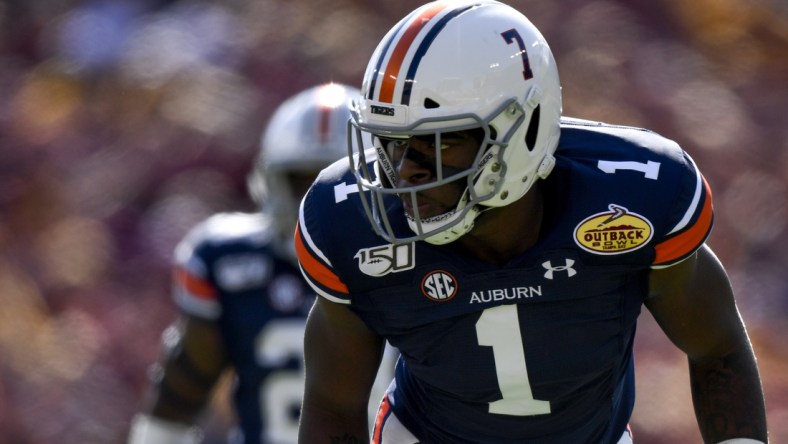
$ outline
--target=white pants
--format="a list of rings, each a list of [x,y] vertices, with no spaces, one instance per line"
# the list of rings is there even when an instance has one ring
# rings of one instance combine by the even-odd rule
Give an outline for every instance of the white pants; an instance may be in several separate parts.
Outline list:
[[[371,444],[420,444],[416,438],[399,420],[390,410],[390,407],[387,396],[382,402],[376,418]],[[627,429],[616,444],[633,444],[633,440],[629,431]]]

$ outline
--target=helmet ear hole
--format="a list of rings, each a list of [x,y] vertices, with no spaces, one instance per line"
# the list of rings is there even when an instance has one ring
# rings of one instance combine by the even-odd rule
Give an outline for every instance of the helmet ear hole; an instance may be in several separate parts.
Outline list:
[[[434,100],[430,98],[425,98],[424,103],[424,107],[427,109],[432,109],[439,108],[440,104]]]
[[[538,134],[538,130],[540,121],[540,105],[538,105],[534,108],[525,137],[525,142],[527,147],[529,151],[533,151],[534,147],[535,147]]]

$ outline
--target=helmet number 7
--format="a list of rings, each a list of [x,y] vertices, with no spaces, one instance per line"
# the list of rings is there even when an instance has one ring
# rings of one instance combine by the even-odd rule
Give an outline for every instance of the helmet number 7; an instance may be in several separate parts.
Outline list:
[[[501,35],[508,45],[516,42],[519,48],[519,53],[522,59],[524,69],[523,72],[524,81],[533,78],[533,74],[527,52],[524,41],[518,31],[515,28],[502,32]]]
[[[549,401],[538,400],[534,399],[528,377],[523,344],[520,332],[517,305],[504,305],[484,310],[476,325],[477,338],[480,345],[492,347],[498,384],[503,398],[489,403],[489,413],[523,416],[549,414],[551,410]]]

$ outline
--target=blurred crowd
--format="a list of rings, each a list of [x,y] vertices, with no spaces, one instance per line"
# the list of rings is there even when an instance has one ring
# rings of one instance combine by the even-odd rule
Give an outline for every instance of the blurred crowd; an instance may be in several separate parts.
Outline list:
[[[372,2],[361,0],[0,0],[0,443],[31,444],[124,443],[130,420],[145,398],[146,369],[157,357],[162,329],[173,319],[175,308],[169,296],[171,250],[189,227],[215,211],[254,211],[246,193],[246,179],[265,121],[281,100],[304,88],[331,80],[358,86],[368,59],[384,32],[422,1]],[[773,442],[788,442],[788,255],[788,117],[788,4],[783,0],[556,0],[512,0],[542,31],[556,55],[563,86],[565,115],[650,128],[678,141],[700,165],[715,192],[716,226],[709,242],[727,266],[759,357]],[[636,443],[699,442],[690,402],[685,363],[644,311],[637,344],[638,398],[633,425]],[[219,442],[230,413],[220,392],[205,421],[207,442]]]

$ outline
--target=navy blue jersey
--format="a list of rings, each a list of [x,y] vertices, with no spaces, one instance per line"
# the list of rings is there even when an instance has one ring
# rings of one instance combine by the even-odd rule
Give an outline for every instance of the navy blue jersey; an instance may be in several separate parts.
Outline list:
[[[422,443],[615,443],[624,432],[634,404],[634,374],[632,351],[636,321],[647,293],[649,270],[677,263],[692,254],[706,239],[713,223],[710,189],[691,159],[677,144],[647,130],[564,119],[554,172],[540,184],[545,192],[544,222],[537,243],[501,267],[458,254],[452,244],[437,246],[422,241],[394,246],[375,234],[366,217],[355,181],[344,160],[324,170],[302,203],[295,243],[304,276],[321,297],[348,305],[374,331],[389,340],[402,354],[388,406]],[[410,233],[401,204],[394,198],[387,209],[398,235]]]
[[[268,216],[261,214],[226,213],[215,215],[194,227],[177,246],[173,295],[179,308],[188,315],[216,322],[220,329],[224,345],[235,373],[233,400],[241,434],[233,434],[233,443],[251,444],[256,443],[277,444],[296,443],[298,422],[303,390],[303,340],[306,317],[315,297],[314,291],[304,282],[291,251],[293,246],[274,237],[275,232]],[[387,346],[382,366],[375,384],[370,412],[374,414],[379,400],[393,376],[396,351]]]
[[[223,337],[223,341],[236,375],[233,401],[245,443],[296,442],[298,414],[303,390],[303,335],[306,315],[314,299],[314,293],[305,283],[293,261],[284,253],[281,244],[273,241],[273,232],[264,216],[257,214],[217,214],[195,227],[177,247],[174,296],[180,309],[190,315],[217,322]]]

